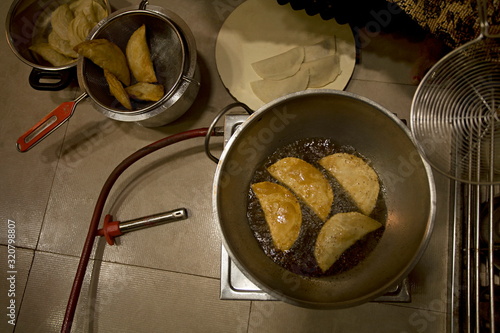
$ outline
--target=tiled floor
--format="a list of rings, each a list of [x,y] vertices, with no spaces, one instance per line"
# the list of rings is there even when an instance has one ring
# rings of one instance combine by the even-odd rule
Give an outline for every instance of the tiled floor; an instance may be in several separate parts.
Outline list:
[[[302,309],[279,302],[237,301],[219,300],[220,237],[211,211],[211,185],[216,165],[205,156],[201,138],[177,145],[146,158],[127,170],[114,187],[105,209],[120,221],[186,206],[190,215],[188,220],[129,234],[119,239],[118,246],[107,246],[103,240],[96,242],[77,310],[73,332],[401,332],[444,332],[446,328],[446,287],[447,270],[444,258],[432,254],[446,246],[446,208],[438,213],[434,235],[424,256],[410,276],[413,292],[413,302],[403,304],[371,303],[349,309],[326,311]],[[0,39],[0,155],[0,247],[1,257],[0,284],[1,332],[54,332],[59,330],[76,268],[96,198],[110,171],[124,158],[137,149],[162,137],[188,129],[208,126],[218,110],[233,101],[219,78],[214,60],[216,35],[224,19],[241,1],[227,0],[195,1],[158,0],[149,2],[174,11],[188,23],[196,38],[202,79],[202,88],[192,108],[172,125],[150,130],[133,124],[114,122],[95,111],[88,101],[80,102],[72,119],[34,149],[24,154],[17,152],[14,143],[21,134],[63,101],[73,100],[80,93],[76,87],[57,92],[36,91],[27,84],[30,68],[14,56],[4,39]],[[412,83],[412,68],[419,57],[420,39],[399,32],[370,34],[360,51],[360,61],[346,90],[372,99],[403,118],[408,118],[411,100],[416,88]],[[7,238],[8,220],[15,221],[16,271],[15,298],[8,296]],[[12,298],[16,301],[16,326],[9,325],[6,308]],[[139,1],[111,0],[115,9],[133,5]],[[0,19],[5,21],[11,0],[0,3]],[[446,187],[448,181],[436,176],[437,186]],[[438,202],[438,207],[446,207],[447,202]]]

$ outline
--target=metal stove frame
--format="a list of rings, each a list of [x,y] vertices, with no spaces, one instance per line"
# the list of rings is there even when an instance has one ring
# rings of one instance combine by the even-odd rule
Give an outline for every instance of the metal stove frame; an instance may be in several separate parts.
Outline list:
[[[450,332],[495,332],[500,325],[495,302],[495,298],[499,298],[500,294],[496,289],[500,288],[500,267],[495,265],[495,258],[499,261],[500,249],[499,244],[494,244],[494,198],[500,194],[500,185],[476,185],[455,183],[453,188],[454,194],[453,226],[451,256],[452,256],[450,313],[452,314],[450,324]],[[486,229],[486,237],[483,236]]]

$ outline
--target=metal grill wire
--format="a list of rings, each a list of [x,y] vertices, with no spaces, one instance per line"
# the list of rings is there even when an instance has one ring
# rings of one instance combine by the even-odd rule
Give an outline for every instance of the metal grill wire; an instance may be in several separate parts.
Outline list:
[[[498,192],[498,186],[485,186],[468,184],[463,186],[464,200],[463,220],[464,225],[462,245],[464,249],[462,263],[459,267],[463,268],[463,275],[460,286],[455,286],[457,291],[462,292],[461,299],[462,306],[460,316],[457,322],[458,332],[496,332],[498,317],[496,313],[498,306],[498,282],[494,280],[498,277],[499,261],[497,245],[497,238],[494,227],[495,222],[494,211],[498,206],[500,198],[495,196]]]
[[[170,96],[180,82],[184,69],[185,51],[183,38],[176,26],[168,19],[146,11],[137,10],[124,13],[113,18],[102,26],[92,35],[90,39],[107,39],[116,44],[124,51],[128,41],[133,32],[145,23],[146,28],[146,34],[151,56],[158,82],[165,87],[165,95],[159,102],[139,102],[131,100],[134,114],[144,112],[161,104]],[[109,88],[103,74],[103,70],[88,59],[84,59],[81,70],[84,74],[83,87],[92,99],[102,107],[119,112],[132,113],[118,103],[110,93]],[[131,74],[132,84],[135,83]]]
[[[427,74],[419,86],[413,100],[411,122],[412,131],[419,144],[424,156],[435,169],[454,179],[468,183],[479,184],[491,184],[500,183],[500,43],[498,39],[490,38],[482,38],[473,41],[452,52],[436,64]],[[452,151],[458,152],[460,159],[450,159]]]

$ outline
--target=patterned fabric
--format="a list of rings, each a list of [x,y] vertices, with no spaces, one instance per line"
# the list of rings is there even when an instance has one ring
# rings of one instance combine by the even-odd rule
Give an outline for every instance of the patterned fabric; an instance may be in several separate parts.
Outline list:
[[[466,42],[477,38],[480,34],[479,16],[477,8],[478,0],[389,0],[387,1],[395,3],[417,22],[417,23],[440,39],[450,47],[456,47]],[[489,33],[498,33],[500,26],[500,0],[488,0],[488,18],[490,26]]]

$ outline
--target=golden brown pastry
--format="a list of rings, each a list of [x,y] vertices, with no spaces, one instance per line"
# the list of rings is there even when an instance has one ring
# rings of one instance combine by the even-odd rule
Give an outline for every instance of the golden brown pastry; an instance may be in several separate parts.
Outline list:
[[[138,82],[147,82],[152,83],[157,82],[157,80],[153,66],[149,49],[146,38],[146,29],[145,25],[143,25],[135,31],[131,36],[126,47],[126,55],[132,74]]]
[[[84,41],[95,24],[95,22],[89,21],[87,16],[81,14],[76,16],[70,23],[67,28],[67,38],[71,46],[75,47],[75,46]]]
[[[60,53],[53,48],[50,44],[46,43],[36,43],[29,47],[29,49],[36,53],[55,67],[64,66],[76,60],[66,56]]]
[[[64,4],[57,7],[52,13],[51,17],[51,21],[52,29],[57,32],[58,35],[63,39],[68,40],[68,27],[70,23],[74,18],[74,15],[70,8],[68,4]]]
[[[333,191],[327,178],[315,167],[301,159],[292,157],[288,157],[280,160],[267,168],[272,176],[287,186],[299,196],[322,220],[326,220],[330,212],[333,201]]]
[[[97,23],[107,16],[107,10],[98,1],[92,0],[77,0],[79,1],[72,2],[69,6],[76,16],[80,14],[85,15],[89,21]]]
[[[87,58],[88,58],[97,65],[102,68],[107,70],[117,77],[125,86],[130,86],[130,73],[125,56],[121,49],[115,44],[105,39],[94,39],[85,41],[75,46],[75,51]]]
[[[381,223],[370,218],[358,212],[349,212],[347,213],[340,213],[333,216],[324,224],[317,238],[314,250],[314,255],[319,266],[323,272],[327,271],[338,259],[341,255],[344,252],[356,242],[369,233],[381,227]]]
[[[275,247],[283,251],[290,249],[299,235],[302,222],[302,215],[300,205],[294,195],[287,189],[282,186],[275,183],[265,181],[263,182],[252,184],[251,187],[257,198],[264,212],[265,218],[270,230]]]
[[[160,100],[164,94],[164,87],[160,84],[156,84],[143,82],[139,82],[131,86],[125,88],[127,92],[133,99],[143,101],[151,101],[155,102]]]
[[[69,42],[69,41],[63,39],[59,36],[55,30],[53,30],[48,36],[48,42],[51,46],[53,48],[60,53],[68,57],[73,58],[78,58],[78,54],[74,51]]]
[[[104,70],[104,74],[107,82],[109,86],[110,92],[123,106],[129,110],[131,110],[132,106],[128,95],[125,89],[120,81],[112,73],[105,69]]]
[[[340,184],[351,197],[363,214],[370,215],[376,204],[380,188],[378,177],[375,171],[362,159],[353,155],[345,153],[332,154],[321,159],[319,163],[335,177]]]

